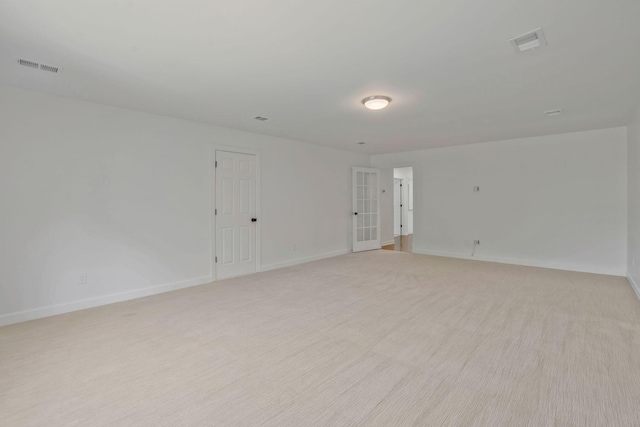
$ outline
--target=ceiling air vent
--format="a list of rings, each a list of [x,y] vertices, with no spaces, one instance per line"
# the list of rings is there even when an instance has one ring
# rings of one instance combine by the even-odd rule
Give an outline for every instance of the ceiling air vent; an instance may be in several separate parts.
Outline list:
[[[54,73],[58,73],[59,69],[59,67],[52,66],[43,64],[40,64],[40,68],[41,70],[50,72]]]
[[[18,59],[18,63],[21,65],[33,68],[39,68],[39,64],[35,62],[23,59]]]
[[[269,121],[271,119],[261,116],[255,116],[253,119],[258,121],[265,122]]]
[[[44,64],[20,58],[19,60],[18,58],[18,63],[23,66],[38,69],[42,71],[45,71],[53,73],[58,73],[61,71],[60,67],[49,65]]]
[[[539,28],[522,35],[509,40],[511,44],[517,52],[523,52],[547,45],[547,42],[543,32],[542,28]]]
[[[561,109],[553,109],[555,110],[551,110],[545,111],[545,114],[550,117],[558,116],[562,114],[563,110]]]

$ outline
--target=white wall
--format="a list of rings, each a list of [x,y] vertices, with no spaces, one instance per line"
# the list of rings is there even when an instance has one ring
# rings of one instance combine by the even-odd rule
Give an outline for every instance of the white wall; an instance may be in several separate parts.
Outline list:
[[[368,156],[286,140],[0,86],[0,324],[8,323],[211,281],[210,226],[211,177],[210,154],[212,144],[249,148],[261,152],[262,174],[262,264],[264,270],[351,250],[351,166],[368,166]],[[374,165],[382,168],[382,242],[393,240],[393,166],[414,166],[414,200],[416,209],[414,247],[419,252],[469,256],[473,239],[481,239],[478,258],[623,275],[626,268],[626,128],[604,130],[372,157]],[[630,219],[638,218],[640,143],[637,118],[629,129]],[[640,278],[640,270],[633,267],[633,257],[640,252],[640,223],[629,221],[629,275]],[[78,274],[88,272],[88,285],[78,285]],[[471,192],[474,185],[481,186],[480,194]]]
[[[372,166],[384,168],[403,165],[414,165],[414,252],[461,257],[470,257],[474,240],[481,240],[475,258],[487,260],[589,272],[624,275],[626,270],[626,127],[617,128],[401,153],[372,156]],[[381,218],[392,217],[393,212],[386,211]],[[473,192],[473,186],[480,186],[480,192]]]
[[[368,156],[282,139],[270,137],[0,86],[0,324],[33,318],[211,281],[212,273],[210,242],[212,184],[210,162],[211,145],[218,144],[255,149],[261,153],[262,179],[262,262],[264,270],[305,260],[348,252],[351,247],[351,166],[369,166]],[[88,272],[88,285],[78,285],[78,274]]]
[[[628,128],[628,230],[628,247],[627,276],[640,299],[640,107],[634,114],[631,122]]]

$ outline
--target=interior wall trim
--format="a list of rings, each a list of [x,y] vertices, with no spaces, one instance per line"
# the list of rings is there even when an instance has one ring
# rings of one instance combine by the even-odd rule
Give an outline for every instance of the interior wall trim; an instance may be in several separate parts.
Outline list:
[[[640,286],[628,273],[626,277],[631,286],[635,293],[639,300],[640,298]]]
[[[342,249],[336,251],[328,252],[308,257],[304,257],[271,264],[262,266],[262,271],[268,271],[288,267],[305,263],[319,260],[333,257],[347,254],[352,252],[350,249]]]
[[[158,285],[148,287],[144,288],[91,298],[73,301],[71,302],[46,306],[38,308],[0,315],[0,326],[3,326],[17,323],[71,312],[105,305],[134,299],[181,289],[206,284],[214,281],[212,276],[206,276],[198,278]]]
[[[414,244],[413,253],[417,254],[437,256],[488,262],[544,268],[598,274],[610,275],[614,276],[625,277],[625,273],[614,269],[609,269],[605,268],[601,269],[591,267],[578,264],[558,263],[552,263],[541,261],[494,257],[478,255],[472,256],[464,254],[456,253],[417,249]]]

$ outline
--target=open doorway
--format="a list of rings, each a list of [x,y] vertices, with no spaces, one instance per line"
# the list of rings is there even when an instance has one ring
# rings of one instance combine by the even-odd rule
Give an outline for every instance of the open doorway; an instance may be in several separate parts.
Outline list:
[[[413,222],[413,167],[405,167],[401,168],[394,168],[393,173],[393,201],[394,223],[394,243],[382,247],[384,249],[408,252],[412,252]]]

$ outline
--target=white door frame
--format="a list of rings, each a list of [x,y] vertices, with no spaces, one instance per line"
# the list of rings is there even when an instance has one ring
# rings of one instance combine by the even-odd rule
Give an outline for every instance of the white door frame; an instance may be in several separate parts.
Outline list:
[[[392,181],[393,179],[393,169],[398,168],[412,167],[413,169],[412,193],[414,212],[420,200],[420,195],[418,191],[416,191],[416,182],[420,182],[418,178],[422,178],[422,171],[415,163],[411,162],[400,162],[393,161],[389,162],[382,162],[374,167],[386,170],[391,170]],[[415,226],[415,215],[414,215],[412,227],[413,229],[414,238],[413,242],[415,247],[416,238],[415,240],[416,233]],[[393,228],[393,210],[392,213],[392,219],[391,223]],[[419,184],[417,188],[420,188]],[[392,232],[394,231],[392,228]]]
[[[380,178],[381,170],[377,168],[365,167],[352,167],[352,196],[352,252],[356,252],[368,250],[380,249],[381,245],[380,222],[381,224],[380,205]],[[357,172],[375,172],[376,176],[376,230],[377,240],[364,241],[369,243],[367,244],[357,242],[357,222],[358,218],[357,195]],[[356,249],[357,245],[361,246],[357,249]]]
[[[393,208],[394,238],[394,240],[396,236],[402,236],[403,228],[403,209],[402,211],[403,199],[402,195],[403,189],[403,179],[394,177],[393,180],[394,181],[393,188]],[[399,210],[399,215],[397,219],[396,216],[396,183],[399,183],[398,195],[399,201],[399,206],[397,207]],[[398,220],[398,229],[399,233],[400,234],[396,235],[396,219]]]
[[[212,219],[210,223],[210,255],[211,253],[210,265],[211,277],[218,281],[217,271],[215,259],[216,255],[216,218],[215,214],[216,204],[216,171],[215,164],[217,151],[221,151],[245,154],[254,155],[256,160],[256,180],[255,187],[256,193],[255,198],[256,216],[257,220],[256,225],[255,252],[256,272],[261,272],[261,223],[262,219],[261,212],[261,160],[259,151],[231,146],[212,144],[210,151],[210,180],[211,184],[210,205],[210,215]]]

